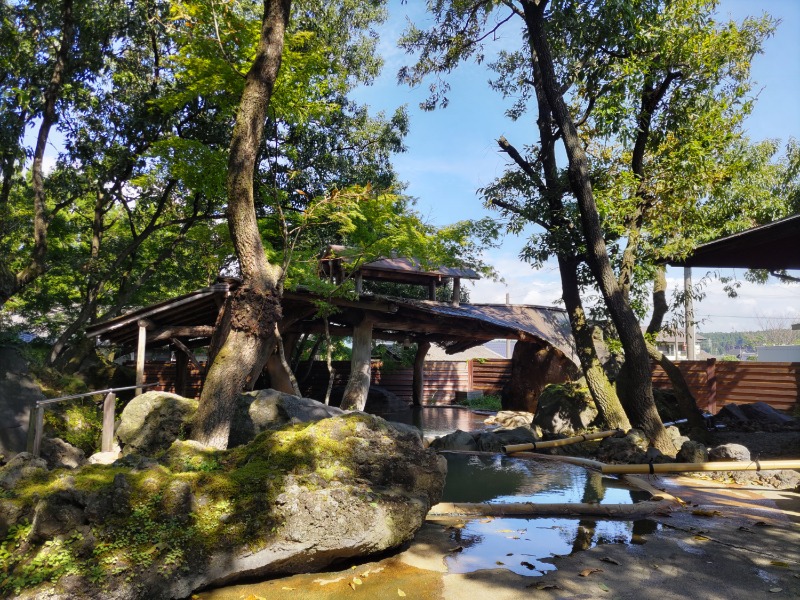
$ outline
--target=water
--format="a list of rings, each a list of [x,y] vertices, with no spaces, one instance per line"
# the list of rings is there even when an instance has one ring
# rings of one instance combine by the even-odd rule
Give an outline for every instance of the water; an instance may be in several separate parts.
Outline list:
[[[490,518],[469,520],[449,530],[455,551],[444,558],[450,572],[465,573],[488,568],[504,568],[523,575],[540,575],[555,568],[549,561],[553,556],[572,553],[605,543],[638,543],[641,535],[655,530],[655,522],[645,520],[631,522],[567,518]],[[442,501],[463,502],[515,503],[519,502],[628,504],[649,498],[649,494],[632,490],[623,486],[616,480],[571,464],[553,461],[512,458],[502,455],[486,456],[445,453],[448,463],[448,474]]]
[[[472,431],[486,429],[484,421],[491,413],[477,413],[466,407],[452,406],[439,406],[435,407],[414,407],[402,412],[386,413],[375,413],[383,418],[392,421],[400,422],[416,426],[422,431],[425,437],[436,437],[445,435],[459,429],[463,431]]]
[[[469,520],[462,526],[449,528],[454,550],[444,559],[450,573],[468,573],[484,569],[503,568],[521,575],[536,576],[557,569],[550,561],[558,555],[567,555],[602,544],[613,543],[643,543],[641,535],[656,532],[657,526],[656,522],[645,519],[631,522],[621,521],[601,521],[590,519],[547,518],[487,518],[479,520]]]

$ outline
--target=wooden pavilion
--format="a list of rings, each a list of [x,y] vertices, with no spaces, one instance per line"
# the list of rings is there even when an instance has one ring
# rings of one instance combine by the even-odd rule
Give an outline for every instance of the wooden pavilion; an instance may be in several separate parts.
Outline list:
[[[425,285],[433,293],[436,287],[453,280],[454,298],[448,302],[388,297],[360,293],[357,299],[333,298],[329,300],[338,311],[327,319],[331,336],[348,336],[355,339],[350,383],[361,376],[361,393],[365,394],[369,386],[369,363],[372,339],[401,342],[416,342],[418,348],[414,367],[413,396],[415,404],[422,404],[423,368],[426,352],[434,342],[450,353],[458,352],[497,338],[514,339],[545,350],[567,372],[577,363],[566,312],[557,308],[526,305],[467,304],[458,302],[458,282],[462,278],[477,279],[475,271],[448,268],[424,270],[412,261],[397,258],[378,261],[362,266],[357,274],[357,280],[368,279]],[[143,383],[146,349],[170,347],[176,355],[176,391],[185,390],[189,363],[204,371],[194,354],[196,348],[209,347],[209,357],[218,341],[215,334],[229,307],[228,300],[240,283],[237,279],[225,278],[210,286],[163,302],[140,308],[90,327],[86,334],[125,349],[136,350],[137,383]],[[316,302],[323,299],[304,289],[284,293],[282,304],[284,316],[279,326],[287,354],[302,334],[324,332],[325,324],[317,314]],[[275,355],[266,363],[272,387],[288,391],[285,370]],[[335,277],[338,264],[323,264],[323,275]]]

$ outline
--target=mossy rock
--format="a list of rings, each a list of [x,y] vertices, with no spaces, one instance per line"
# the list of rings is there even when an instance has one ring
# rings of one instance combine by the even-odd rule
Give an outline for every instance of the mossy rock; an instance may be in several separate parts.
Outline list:
[[[299,424],[260,433],[251,443],[221,452],[190,441],[176,441],[155,461],[135,461],[136,467],[121,466],[130,455],[111,466],[91,465],[68,472],[36,469],[0,498],[14,508],[12,521],[6,524],[5,554],[0,553],[0,568],[7,575],[0,583],[0,597],[109,598],[120,600],[151,598],[185,598],[198,588],[229,583],[238,578],[313,571],[338,560],[382,552],[408,541],[423,523],[429,508],[440,500],[446,469],[444,459],[423,448],[417,436],[397,431],[380,418],[362,414],[351,414],[308,424]]]
[[[135,453],[152,456],[168,448],[175,440],[187,437],[190,423],[198,407],[198,401],[166,392],[152,391],[136,397],[128,403],[122,412],[116,434],[122,445],[124,454]]]
[[[537,411],[532,423],[539,426],[544,433],[569,435],[588,429],[598,416],[598,411],[589,391],[587,388],[574,383],[548,385],[539,397]]]

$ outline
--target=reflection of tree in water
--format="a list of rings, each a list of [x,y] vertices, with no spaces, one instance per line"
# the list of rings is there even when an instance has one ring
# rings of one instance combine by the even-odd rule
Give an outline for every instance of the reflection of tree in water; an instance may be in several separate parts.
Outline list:
[[[524,480],[530,476],[528,472],[521,470],[503,467],[500,458],[449,454],[445,454],[448,461],[448,471],[443,496],[443,501],[452,502],[484,502],[503,495],[513,495],[519,490]]]
[[[605,489],[602,479],[602,474],[592,471],[588,471],[586,476],[584,490],[581,503],[600,503],[603,499],[605,495]],[[597,525],[596,520],[580,519],[576,532],[572,547],[572,553],[579,551],[585,550],[591,547]]]

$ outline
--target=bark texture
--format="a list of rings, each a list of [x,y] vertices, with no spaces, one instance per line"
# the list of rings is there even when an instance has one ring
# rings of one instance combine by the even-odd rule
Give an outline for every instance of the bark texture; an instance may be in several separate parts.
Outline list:
[[[257,225],[254,203],[254,173],[270,100],[280,66],[285,32],[289,20],[291,0],[265,0],[260,37],[254,61],[247,75],[232,137],[228,165],[227,187],[228,195],[228,224],[241,269],[243,284],[235,293],[230,306],[231,318],[230,330],[211,364],[201,396],[200,405],[194,421],[193,437],[202,443],[221,449],[226,448],[237,395],[254,384],[275,346],[274,326],[281,318],[282,268],[268,262]]]
[[[674,453],[673,445],[658,415],[653,396],[649,355],[637,318],[626,301],[624,291],[619,285],[609,259],[594,198],[586,153],[557,81],[544,25],[546,1],[542,0],[538,3],[524,2],[524,15],[532,45],[538,60],[542,86],[555,121],[560,129],[568,161],[568,177],[580,211],[582,228],[586,246],[586,260],[599,287],[625,351],[626,360],[622,375],[623,385],[619,386],[620,398],[632,425],[642,429],[656,448],[668,454]]]

